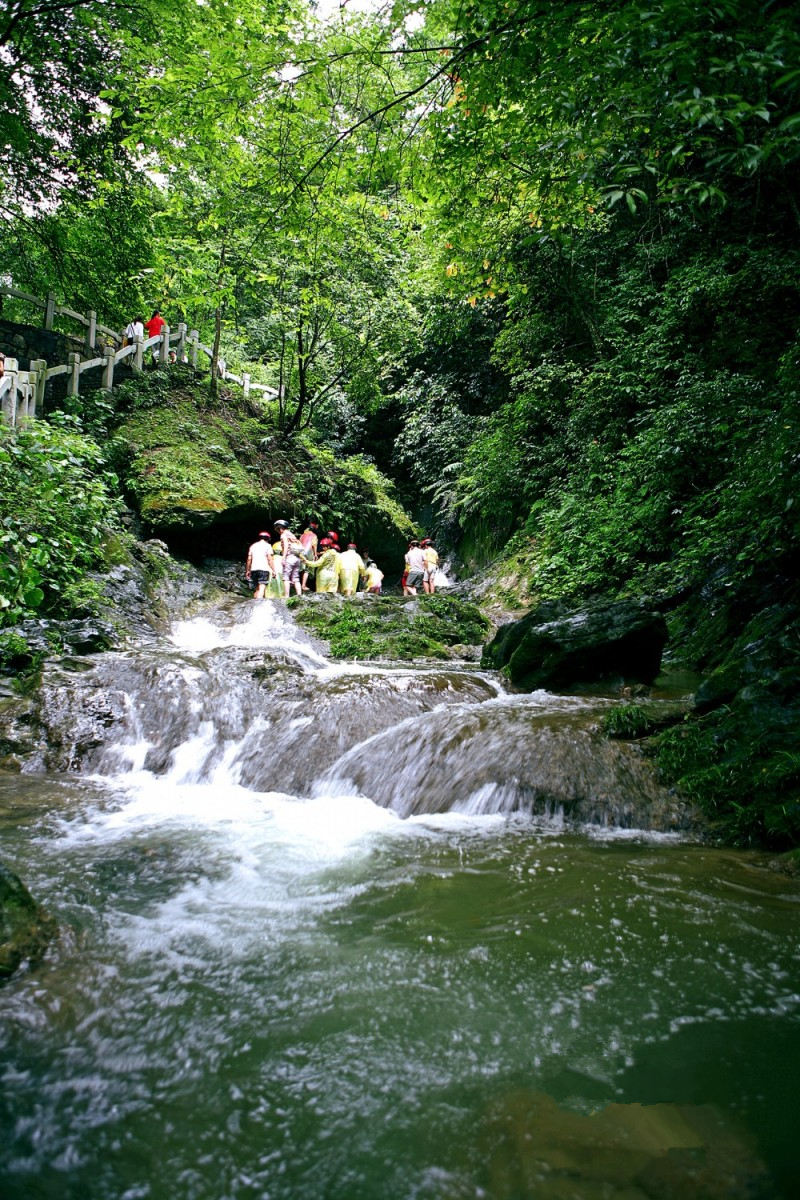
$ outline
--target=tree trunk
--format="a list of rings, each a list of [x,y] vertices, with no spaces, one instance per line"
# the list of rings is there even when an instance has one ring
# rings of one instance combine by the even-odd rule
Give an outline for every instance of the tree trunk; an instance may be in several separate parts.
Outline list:
[[[225,243],[223,242],[220,253],[218,277],[218,301],[215,312],[215,328],[211,364],[211,377],[210,390],[212,397],[216,400],[218,389],[219,351],[220,347],[223,303],[221,295],[224,279],[225,255]]]
[[[298,396],[294,412],[291,417],[286,423],[284,432],[290,434],[299,428],[308,398],[308,379],[307,375],[308,359],[304,344],[303,330],[302,325],[297,328],[298,378]]]

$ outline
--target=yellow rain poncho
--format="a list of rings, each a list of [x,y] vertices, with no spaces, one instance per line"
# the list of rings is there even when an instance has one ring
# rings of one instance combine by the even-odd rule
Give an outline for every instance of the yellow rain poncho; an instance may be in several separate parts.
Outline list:
[[[319,558],[313,561],[304,557],[303,561],[304,565],[308,570],[316,572],[316,592],[336,593],[339,589],[339,578],[340,556],[338,552],[330,548],[323,551]]]
[[[283,562],[282,549],[280,541],[276,541],[273,546],[274,557],[273,561],[274,577],[270,580],[266,595],[281,598],[284,596],[283,574]]]
[[[359,577],[364,575],[365,565],[361,557],[355,549],[348,549],[339,555],[339,591],[346,595],[354,595],[357,589]]]
[[[366,567],[365,586],[367,590],[381,586],[384,574],[373,561]]]

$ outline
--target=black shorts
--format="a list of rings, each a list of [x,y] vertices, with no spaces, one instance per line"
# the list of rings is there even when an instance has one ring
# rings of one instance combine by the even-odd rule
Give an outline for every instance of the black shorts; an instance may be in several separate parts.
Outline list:
[[[251,580],[253,585],[257,587],[268,583],[270,579],[270,572],[266,570],[251,570]]]

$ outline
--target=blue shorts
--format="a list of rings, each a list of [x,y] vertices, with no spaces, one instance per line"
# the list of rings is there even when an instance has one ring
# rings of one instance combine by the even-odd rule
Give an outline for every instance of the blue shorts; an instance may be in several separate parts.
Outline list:
[[[251,580],[254,587],[257,587],[268,583],[271,577],[270,572],[266,570],[251,570]]]

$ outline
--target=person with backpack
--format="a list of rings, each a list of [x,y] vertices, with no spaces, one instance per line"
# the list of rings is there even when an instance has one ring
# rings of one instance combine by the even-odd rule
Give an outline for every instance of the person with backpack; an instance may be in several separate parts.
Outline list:
[[[302,594],[301,574],[303,566],[302,557],[304,551],[301,541],[291,530],[287,521],[279,520],[274,523],[274,528],[279,532],[283,561],[284,594],[288,599],[293,585],[297,596]]]
[[[301,535],[299,540],[303,548],[303,558],[313,561],[317,558],[318,538],[318,533],[319,527],[317,522],[311,520],[304,531]],[[304,569],[302,575],[301,584],[303,592],[312,590],[308,586],[308,570]]]
[[[144,324],[143,317],[137,316],[126,326],[124,333],[123,344],[127,346],[133,344],[137,338],[144,338]]]

